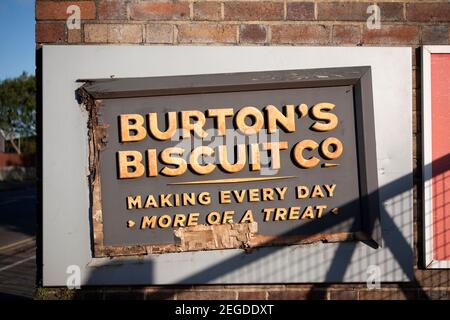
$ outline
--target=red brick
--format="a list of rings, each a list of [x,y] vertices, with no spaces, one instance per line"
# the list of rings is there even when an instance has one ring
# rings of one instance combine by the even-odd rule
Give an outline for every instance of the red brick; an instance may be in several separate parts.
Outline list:
[[[411,3],[406,5],[406,14],[407,20],[411,21],[424,22],[450,22],[450,2],[443,3]]]
[[[127,2],[126,0],[100,0],[98,6],[98,16],[100,20],[114,20],[127,19],[127,12],[126,8]]]
[[[357,290],[333,290],[331,291],[330,292],[330,300],[357,300],[358,298],[358,294]]]
[[[366,3],[344,2],[332,2],[330,3],[318,3],[318,20],[345,21],[366,21],[373,14],[372,11],[366,12],[372,3],[364,2]],[[379,3],[377,4],[380,8],[380,13],[381,21],[403,21],[403,3]]]
[[[143,43],[143,29],[142,25],[134,24],[109,24],[108,27],[108,43]]]
[[[264,43],[266,40],[267,33],[267,29],[266,26],[262,25],[250,24],[252,25],[241,25],[240,28],[240,41],[246,43]]]
[[[418,283],[422,287],[430,287],[434,288],[439,287],[445,287],[450,285],[450,270],[438,270],[440,269],[420,270],[416,269],[414,272],[414,276]],[[420,96],[420,91],[418,91],[418,95]]]
[[[287,3],[287,20],[314,20],[315,16],[314,15],[314,3],[310,2],[289,2],[291,3]]]
[[[268,300],[327,300],[327,294],[326,290],[316,289],[312,289],[310,290],[295,290],[273,291],[269,291],[268,296]]]
[[[85,42],[92,43],[143,43],[143,26],[138,24],[84,24],[84,34]]]
[[[70,43],[80,43],[81,41],[81,30],[79,29],[69,29],[67,32],[67,42]]]
[[[85,24],[84,27],[84,41],[88,43],[107,43],[108,39],[108,25],[106,24]]]
[[[188,20],[190,17],[190,10],[188,2],[143,2],[141,3],[133,3],[129,5],[130,17],[133,20]]]
[[[380,8],[381,21],[402,21],[404,20],[403,11],[404,4],[402,3],[397,3],[393,2],[395,3],[377,3],[377,4]],[[368,17],[372,14],[367,14]]]
[[[361,39],[361,33],[360,28],[359,26],[349,25],[335,25],[333,26],[332,37],[332,43],[335,44],[353,44],[355,45],[360,43]]]
[[[449,42],[449,26],[447,25],[438,25],[434,26],[423,26],[422,29],[422,44],[426,45],[439,44],[448,44]]]
[[[59,43],[64,42],[65,38],[65,23],[37,23],[35,28],[36,36],[36,43]]]
[[[176,291],[174,290],[170,290],[162,289],[158,290],[150,289],[151,290],[146,290],[145,295],[145,299],[148,300],[174,300],[174,299],[176,295]]]
[[[193,4],[194,16],[194,20],[220,20],[221,18],[221,4],[217,2],[196,2]]]
[[[104,296],[105,300],[144,300],[145,296],[144,290],[135,288],[133,291],[125,290],[107,290],[104,292]]]
[[[419,29],[417,26],[403,25],[382,25],[380,29],[367,29],[367,27],[364,27],[363,34],[363,44],[382,44],[384,45],[389,44],[415,44],[419,42]]]
[[[177,294],[177,300],[235,300],[236,298],[236,292],[232,291],[182,291]]]
[[[250,21],[258,21],[279,20],[283,20],[284,16],[284,7],[283,3],[268,2],[264,1],[262,2],[230,2],[224,3],[224,19],[227,20]]]
[[[272,33],[272,43],[291,43],[314,44],[325,44],[329,42],[330,33],[330,29],[328,26],[320,25],[275,25],[271,27]]]
[[[178,25],[178,41],[181,43],[236,43],[236,26],[230,25],[215,25],[195,24],[190,25]]]
[[[370,3],[341,2],[340,2],[329,2],[325,3],[317,3],[318,16],[318,20],[344,21],[366,21],[369,16],[366,12],[368,7]]]
[[[401,288],[397,289],[383,289],[361,290],[359,293],[359,300],[414,300],[418,298],[418,293],[417,289],[412,289],[406,288],[402,289]]]
[[[224,285],[222,286],[227,289],[242,290],[245,288],[245,290],[254,291],[267,291],[268,289],[272,290],[277,289],[284,289],[286,285],[278,283],[279,284],[251,284],[241,285],[243,284],[238,285],[234,284]],[[209,285],[209,289],[210,288],[216,285]],[[194,287],[196,288],[199,286],[197,285]]]
[[[266,298],[266,292],[262,291],[241,291],[243,292],[238,292],[238,300],[265,300]]]
[[[173,27],[173,26],[169,24],[152,24],[146,26],[146,37],[145,41],[148,43],[173,43],[174,36]]]
[[[103,300],[104,296],[104,293],[102,289],[97,288],[93,289],[89,289],[83,288],[84,289],[75,290],[74,296],[73,299],[76,300]]]
[[[80,16],[82,20],[96,19],[96,9],[94,1],[61,1],[57,2],[49,1],[37,1],[36,4],[36,20],[65,20],[69,17],[71,13],[67,13],[67,8],[72,5],[77,5],[80,9]]]
[[[422,293],[422,290],[419,294],[419,299],[430,300],[450,300],[450,289],[443,290],[437,289],[433,289],[435,290],[424,290]]]

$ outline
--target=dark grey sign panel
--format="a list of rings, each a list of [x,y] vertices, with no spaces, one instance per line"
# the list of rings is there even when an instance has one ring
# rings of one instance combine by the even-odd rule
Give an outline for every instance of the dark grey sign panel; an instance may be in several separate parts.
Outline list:
[[[94,251],[99,255],[128,254],[149,253],[148,248],[164,247],[163,252],[189,250],[175,233],[174,225],[149,227],[143,223],[146,218],[168,216],[198,214],[196,226],[186,228],[194,233],[214,234],[216,225],[208,223],[208,215],[215,211],[222,219],[224,212],[233,212],[231,224],[238,224],[250,209],[256,229],[249,233],[248,246],[281,245],[319,241],[368,241],[375,245],[379,244],[379,216],[370,66],[350,68],[321,69],[155,78],[88,80],[80,92],[86,103],[91,105],[90,136],[94,146],[91,151],[91,171],[95,170],[96,178],[92,178],[94,246],[106,249]],[[207,137],[200,141],[200,145],[212,147],[216,152],[208,160],[218,165],[210,174],[200,175],[187,165],[187,170],[178,176],[168,176],[161,173],[162,167],[176,168],[161,161],[161,152],[167,148],[178,147],[186,151],[182,157],[188,160],[191,151],[198,146],[198,140],[183,138],[178,133],[172,138],[164,141],[156,139],[149,134],[148,113],[156,113],[158,126],[161,131],[168,127],[168,112],[177,112],[177,124],[181,127],[181,112],[195,109],[205,115],[204,130],[217,129],[217,119],[208,115],[208,110],[233,108],[233,115],[225,118],[226,128],[235,130],[238,126],[235,114],[251,105],[264,115],[264,131],[268,122],[266,108],[269,104],[282,112],[288,105],[295,105],[295,130],[290,132],[281,126],[268,140],[286,142],[286,148],[280,151],[280,169],[271,170],[274,160],[267,151],[270,161],[260,166],[269,170],[251,170],[250,144],[255,143],[251,134],[240,136],[244,140],[227,135],[223,137]],[[247,164],[238,172],[228,172],[219,165],[217,147],[224,144],[245,144]],[[122,128],[120,117],[127,114],[140,115],[145,119],[146,137],[139,141],[125,143],[121,137]],[[119,152],[132,150],[141,154],[145,173],[137,178],[121,179]],[[313,130],[314,123],[327,123],[328,120],[318,120],[313,114],[312,107],[322,103],[333,104],[334,108],[328,111],[338,118],[337,126],[329,131]],[[305,148],[301,153],[305,159],[318,158],[318,164],[310,168],[303,167],[297,160],[296,145],[305,140],[317,142],[317,148]],[[322,142],[333,137],[342,143],[342,153],[335,159],[329,159],[321,148]],[[209,194],[209,201],[205,204],[177,205],[185,194]],[[148,149],[155,150],[157,155],[158,175],[149,177]],[[204,245],[198,244],[198,250],[229,248]],[[220,195],[224,192],[230,195],[230,203],[224,203]],[[135,202],[139,195],[141,203],[130,208],[130,196]],[[145,207],[153,196],[157,204]],[[246,125],[250,126],[258,120],[246,119]],[[160,196],[166,197],[165,206],[161,206]],[[237,159],[229,156],[231,164]],[[336,146],[331,146],[329,151],[333,152]],[[101,211],[101,218],[95,215]]]

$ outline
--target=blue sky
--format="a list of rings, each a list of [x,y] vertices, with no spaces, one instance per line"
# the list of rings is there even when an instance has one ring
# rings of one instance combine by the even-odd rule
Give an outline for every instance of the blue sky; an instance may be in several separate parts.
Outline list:
[[[35,49],[34,36],[35,30],[34,23],[34,0],[0,0],[0,80],[7,78],[16,77],[25,71],[31,74],[35,74]]]

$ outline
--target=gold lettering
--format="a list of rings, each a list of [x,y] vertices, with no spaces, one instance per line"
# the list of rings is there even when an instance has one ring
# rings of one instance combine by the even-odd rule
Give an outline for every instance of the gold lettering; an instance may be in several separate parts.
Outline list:
[[[199,214],[200,213],[191,213],[190,215],[189,213],[187,225],[189,228],[189,226],[193,226],[198,224]]]
[[[158,206],[157,202],[156,201],[156,200],[153,195],[149,195],[147,198],[145,205],[145,208],[154,207],[152,208],[157,208]]]
[[[317,205],[316,208],[317,212],[318,210],[317,217],[317,218],[321,218],[324,212],[327,207],[326,205]]]
[[[276,186],[275,191],[278,193],[279,197],[280,200],[284,200],[285,196],[286,193],[288,188],[287,187],[283,187],[281,188],[277,187]]]
[[[338,118],[335,114],[330,112],[334,109],[335,105],[330,103],[320,103],[313,106],[311,112],[313,119],[321,121],[325,121],[325,123],[318,122],[316,121],[311,127],[311,129],[321,132],[330,131],[336,128],[338,124]]]
[[[335,188],[336,188],[336,184],[328,185],[329,184],[324,184],[324,188],[325,188],[328,194],[328,197],[333,197]]]
[[[253,215],[252,210],[247,210],[242,218],[239,223],[250,223],[254,222],[254,218]]]
[[[191,153],[189,158],[189,162],[190,166],[195,173],[202,175],[208,174],[212,172],[216,167],[216,165],[212,163],[201,165],[198,160],[199,157],[204,155],[208,156],[212,156],[214,154],[214,150],[211,148],[207,146],[200,146],[194,149],[193,149]]]
[[[304,211],[301,217],[301,219],[314,219],[314,212],[312,206],[307,206]]]
[[[291,207],[289,211],[288,220],[297,220],[299,219],[300,207]]]
[[[264,117],[260,110],[256,108],[251,106],[247,106],[239,110],[235,118],[237,128],[245,135],[249,135],[258,133],[264,125]],[[246,125],[245,119],[248,117],[252,118],[253,122],[251,125]]]
[[[129,196],[127,198],[127,206],[128,210],[130,210],[134,208],[139,209],[143,208],[142,207],[142,205],[141,196],[139,195],[135,197]]]
[[[152,229],[156,227],[157,217],[158,216],[154,216],[148,217],[150,216],[145,216],[142,218],[141,227],[139,228],[144,229],[151,227]]]
[[[343,146],[342,142],[338,139],[334,137],[330,137],[330,138],[325,139],[321,144],[320,150],[325,159],[333,160],[338,158],[342,155],[343,151]],[[330,151],[330,150],[330,146],[332,146],[334,150]]]
[[[187,167],[186,161],[181,157],[184,154],[184,149],[179,147],[172,147],[164,149],[161,153],[161,161],[166,164],[171,164],[177,166],[174,168],[164,167],[161,171],[161,173],[167,176],[177,176],[181,175],[186,171]],[[176,154],[180,157],[172,157],[172,154]]]
[[[188,111],[182,111],[181,114],[182,130],[182,134],[183,138],[191,138],[191,130],[195,134],[202,138],[204,138],[208,136],[207,132],[203,128],[206,122],[205,115],[201,112],[197,110],[192,110]],[[191,123],[190,119],[195,119],[196,121],[195,123]]]
[[[284,208],[276,208],[275,214],[274,221],[282,221],[286,220],[287,210]]]
[[[119,115],[120,130],[120,134],[121,142],[128,142],[139,141],[143,140],[146,136],[146,130],[144,126],[144,116],[137,114],[125,114],[123,115]],[[131,132],[136,133],[133,135],[131,135]]]
[[[320,185],[314,185],[311,192],[311,198],[315,198],[316,197],[322,198],[324,197],[324,193],[323,193],[321,188]]]
[[[207,216],[207,223],[211,225],[221,224],[220,223],[220,214],[218,212],[212,211],[214,212],[210,212]]]
[[[265,201],[270,200],[270,201],[274,200],[274,196],[273,198],[274,193],[274,189],[270,188],[263,188],[262,191],[262,200]]]
[[[307,139],[303,140],[296,144],[294,148],[294,158],[298,165],[302,167],[307,169],[315,167],[320,161],[317,157],[312,157],[308,159],[304,158],[303,153],[304,150],[312,150],[317,149],[318,145],[315,141]]]
[[[220,191],[219,196],[220,194],[220,203],[231,203],[231,194],[230,196],[231,191],[227,190],[223,191]]]
[[[171,207],[173,206],[170,200],[170,199],[172,196],[172,194],[160,194],[160,206],[163,207]]]
[[[171,139],[174,135],[176,131],[177,127],[177,113],[175,112],[168,112],[167,114],[167,118],[168,122],[167,129],[164,131],[160,131],[158,127],[157,113],[150,113],[149,112],[148,117],[149,125],[148,123],[150,133],[155,139],[160,140],[167,140]]]
[[[221,145],[218,147],[219,153],[219,158],[220,166],[227,172],[233,173],[241,171],[244,167],[246,162],[246,148],[245,144],[238,144],[237,147],[237,159],[235,164],[231,164],[228,160],[227,146],[225,145]]]
[[[260,200],[259,195],[259,189],[249,189],[248,192],[248,196],[249,202],[258,202]]]
[[[297,186],[297,199],[304,199],[308,197],[309,195],[309,191],[308,187],[304,186]]]
[[[173,228],[180,227],[184,227],[185,225],[186,220],[186,216],[182,214],[176,214],[174,218]]]
[[[245,200],[246,190],[241,190],[240,192],[237,190],[233,190],[233,194],[237,202],[237,203],[241,203]]]
[[[276,208],[265,208],[262,210],[264,214],[264,221],[266,222],[270,220],[272,212],[273,213],[275,209]]]
[[[223,224],[228,223],[232,223],[233,221],[234,211],[225,211],[223,215],[223,218],[222,222]]]
[[[148,149],[147,152],[147,157],[148,175],[149,177],[153,177],[158,175],[157,157],[156,150],[154,149]]]
[[[226,117],[233,116],[234,112],[233,108],[225,108],[221,109],[210,109],[207,111],[208,115],[208,117],[215,117],[216,119],[216,123],[218,132],[218,136],[224,136],[226,133]]]
[[[119,179],[127,179],[138,178],[142,176],[145,172],[145,168],[142,163],[142,154],[137,151],[118,151],[119,173]],[[129,167],[133,169],[133,171],[129,171]],[[131,160],[128,159],[131,158]]]
[[[159,217],[158,221],[158,225],[159,227],[164,229],[169,227],[170,226],[172,222],[172,218],[168,215],[163,215]]]
[[[209,205],[211,202],[211,197],[209,192],[201,192],[198,197],[198,200],[199,204],[204,205]]]
[[[250,152],[251,156],[250,163],[250,170],[252,171],[256,171],[260,170],[261,166],[259,144],[250,144]]]
[[[279,111],[276,107],[272,105],[268,105],[265,109],[267,113],[268,125],[267,123],[268,132],[271,133],[275,132],[277,129],[277,123],[280,124],[283,129],[288,132],[295,132],[295,109],[294,105],[285,105],[285,114]]]
[[[281,141],[279,142],[275,142],[263,143],[263,149],[266,150],[270,150],[272,159],[271,161],[272,169],[280,169],[280,150],[284,150],[288,148],[288,142],[286,141]]]
[[[183,195],[183,200],[182,202],[183,206],[190,205],[195,205],[195,200],[196,194],[194,193],[189,193],[191,194],[185,193]]]

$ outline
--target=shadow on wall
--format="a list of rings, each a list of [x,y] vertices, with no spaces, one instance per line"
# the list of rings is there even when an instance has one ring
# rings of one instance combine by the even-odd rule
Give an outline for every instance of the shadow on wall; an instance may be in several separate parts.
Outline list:
[[[380,199],[385,199],[381,211],[381,223],[383,231],[383,246],[390,250],[403,271],[411,281],[397,286],[404,291],[406,297],[427,299],[427,295],[423,291],[414,274],[414,254],[411,243],[403,236],[399,228],[403,215],[412,211],[412,205],[409,200],[411,190],[405,188],[411,184],[414,175],[408,174],[384,186],[379,188]],[[213,281],[218,278],[231,273],[243,267],[243,260],[244,256],[246,265],[255,263],[259,260],[271,255],[277,260],[277,252],[284,247],[274,247],[270,250],[253,249],[250,255],[244,251],[218,264],[213,265],[179,281],[179,285],[168,285],[163,288],[156,286],[154,290],[149,287],[151,293],[147,294],[147,299],[161,299],[173,297],[174,292],[180,293],[184,290],[193,289],[187,284],[202,284]],[[354,261],[355,246],[345,242],[340,244],[332,260],[325,279],[325,283],[315,284],[310,289],[307,298],[326,298],[318,296],[317,289],[325,295],[326,288],[343,279],[349,265],[352,260]],[[444,157],[433,162],[433,177],[441,176],[450,170],[450,153]],[[87,283],[100,283],[104,274],[93,268]],[[132,265],[138,265],[137,261],[130,261],[128,276],[129,283],[136,283],[136,278],[141,276],[133,271]],[[312,270],[323,262],[321,257],[311,257],[309,264]],[[368,257],[357,257],[365,260],[361,266],[361,272],[367,273]],[[145,276],[152,280],[152,266],[150,262]],[[395,298],[384,292],[380,298],[386,299]],[[418,242],[423,243],[424,239],[419,231],[418,236]],[[417,289],[411,297],[409,289],[413,287]],[[127,293],[123,292],[128,298],[132,298],[131,291]],[[381,264],[383,261],[371,261],[372,264]],[[304,225],[295,231],[302,232]],[[336,223],[341,223],[342,219],[337,218]],[[419,256],[424,255],[419,247]],[[448,286],[448,279],[443,279]],[[392,295],[399,294],[393,290]],[[75,291],[75,299],[79,292]],[[280,273],[287,270],[279,270]],[[390,213],[385,209],[389,208]],[[298,263],[305,263],[299,260]],[[390,233],[387,237],[385,233]],[[450,242],[445,245],[450,246]]]

